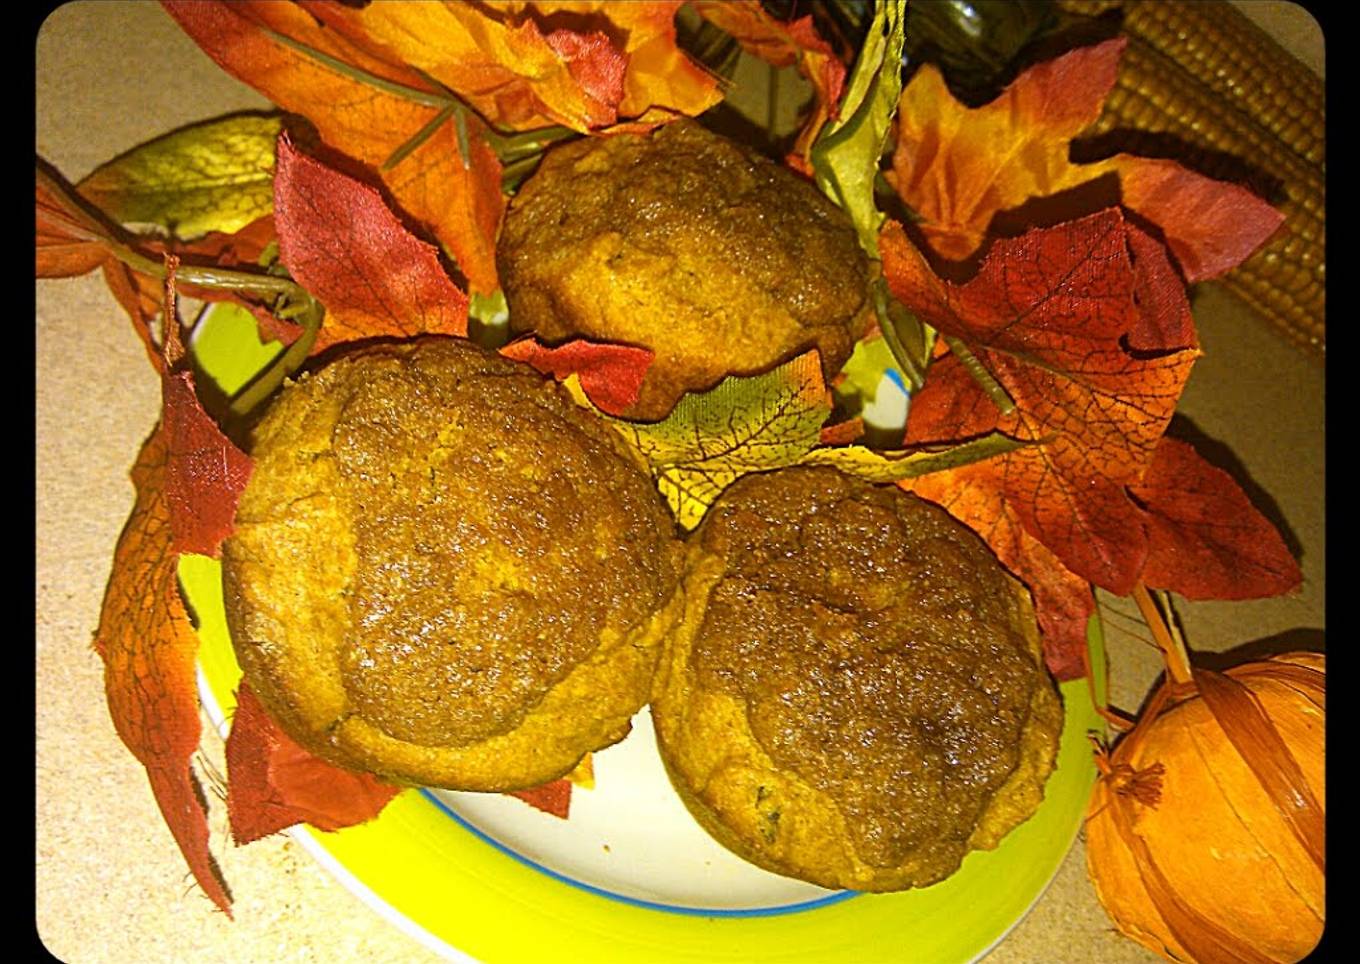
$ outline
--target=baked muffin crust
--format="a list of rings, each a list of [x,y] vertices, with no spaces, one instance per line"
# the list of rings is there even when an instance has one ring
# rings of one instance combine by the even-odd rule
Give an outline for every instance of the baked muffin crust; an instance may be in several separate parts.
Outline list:
[[[733,850],[764,867],[831,887],[882,890],[928,885],[953,873],[968,850],[991,846],[1036,809],[1055,756],[1062,719],[1060,702],[1042,664],[1028,593],[1004,571],[977,537],[938,508],[893,487],[873,486],[827,468],[801,468],[745,477],[729,488],[694,534],[685,581],[688,608],[659,678],[653,708],[659,744],[677,788],[700,822]]]
[[[354,350],[286,388],[256,429],[252,454],[256,466],[238,508],[236,531],[222,548],[229,627],[247,679],[288,733],[317,755],[398,781],[472,789],[512,789],[541,783],[571,769],[584,753],[617,741],[647,697],[677,573],[678,550],[672,522],[647,475],[613,430],[535,372],[457,338],[426,338]]]
[[[553,149],[509,206],[498,245],[497,261],[515,331],[532,331],[551,343],[578,336],[650,347],[657,355],[629,417],[655,419],[665,416],[684,392],[709,388],[726,375],[758,373],[807,349],[817,347],[828,379],[841,368],[869,323],[868,282],[872,273],[847,216],[809,183],[782,166],[687,119],[671,123],[650,134],[588,138]]]

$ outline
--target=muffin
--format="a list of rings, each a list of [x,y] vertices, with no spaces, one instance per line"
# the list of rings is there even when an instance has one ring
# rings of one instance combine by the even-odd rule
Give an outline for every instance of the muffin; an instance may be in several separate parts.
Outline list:
[[[1042,659],[1028,591],[1005,572],[983,542],[944,511],[893,486],[876,486],[826,468],[794,468],[744,477],[726,490],[693,535],[684,578],[685,609],[658,674],[652,709],[659,749],[675,787],[697,821],[728,849],[768,870],[828,887],[881,892],[929,885],[954,873],[969,850],[994,847],[1007,832],[1034,814],[1055,759],[1064,714]]]
[[[253,431],[253,473],[240,500],[234,533],[222,546],[224,593],[229,629],[246,680],[281,727],[307,750],[338,765],[368,771],[394,783],[493,791],[535,786],[570,771],[585,753],[621,740],[647,697],[663,640],[673,618],[681,550],[671,520],[645,470],[609,427],[536,372],[458,339],[426,337],[353,349],[286,387]]]
[[[629,417],[648,420],[663,418],[684,392],[709,388],[728,374],[757,374],[807,349],[817,348],[827,379],[842,368],[873,314],[867,291],[872,272],[848,217],[807,181],[749,149],[686,119],[671,123],[650,134],[586,138],[552,150],[509,206],[497,249],[497,264],[509,306],[511,330],[533,332],[551,344],[577,337],[648,347],[656,356]]]

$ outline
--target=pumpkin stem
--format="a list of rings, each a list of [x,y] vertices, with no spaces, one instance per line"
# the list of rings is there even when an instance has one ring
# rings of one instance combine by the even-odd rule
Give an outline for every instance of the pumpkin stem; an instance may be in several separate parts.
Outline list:
[[[1107,743],[1092,732],[1088,737],[1094,746],[1096,766],[1102,782],[1106,782],[1112,792],[1132,799],[1146,806],[1154,808],[1159,804],[1165,767],[1159,762],[1138,770],[1126,763],[1116,763]]]
[[[1133,588],[1132,596],[1149,627],[1155,641],[1162,653],[1170,676],[1174,683],[1185,684],[1193,682],[1188,652],[1183,640],[1178,632],[1173,634],[1161,612],[1145,585],[1139,581]]]

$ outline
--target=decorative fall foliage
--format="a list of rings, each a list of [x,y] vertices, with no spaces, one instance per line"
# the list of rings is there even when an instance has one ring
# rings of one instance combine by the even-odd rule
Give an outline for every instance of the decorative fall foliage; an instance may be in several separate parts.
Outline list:
[[[847,71],[831,47],[818,33],[811,14],[786,22],[776,19],[756,0],[738,0],[734,2],[715,2],[698,0],[693,4],[697,12],[736,39],[747,52],[777,67],[796,65],[799,72],[813,87],[815,104],[798,135],[788,159],[791,166],[811,174],[811,148],[825,124],[836,118]]]
[[[1308,955],[1319,941],[1325,921],[1325,656],[1315,653],[1291,653],[1235,666],[1222,673],[1190,668],[1183,652],[1168,656],[1171,671],[1135,727],[1109,752],[1098,750],[1099,779],[1089,805],[1085,827],[1088,868],[1100,900],[1122,932],[1172,961],[1294,963]]]
[[[344,770],[320,759],[300,747],[277,726],[244,680],[237,692],[237,703],[226,745],[227,805],[232,837],[237,844],[245,844],[303,822],[322,830],[332,831],[373,819],[401,788],[383,783],[369,774]]]
[[[375,190],[301,153],[285,135],[279,140],[275,203],[280,256],[295,279],[327,306],[327,316],[314,344],[316,352],[341,341],[378,336],[408,337],[420,334],[467,335],[467,296],[455,286],[439,262],[437,249],[408,233]]]
[[[163,348],[163,419],[143,448],[132,474],[138,500],[119,540],[94,644],[105,665],[105,688],[111,716],[120,737],[146,769],[158,804],[197,880],[216,905],[229,912],[229,898],[209,852],[207,818],[190,764],[201,734],[196,680],[197,639],[180,596],[176,566],[179,553],[189,551],[215,555],[234,515],[236,501],[249,476],[250,461],[220,431],[199,402],[173,325]],[[173,261],[166,293],[166,315],[174,317]]]
[[[886,227],[880,241],[886,277],[895,295],[925,322],[969,347],[968,359],[952,351],[933,361],[924,387],[913,399],[906,436],[909,445],[968,438],[992,431],[1030,444],[982,462],[924,476],[906,484],[917,494],[937,502],[978,532],[1034,592],[1050,669],[1061,679],[1081,676],[1086,622],[1093,608],[1086,582],[1123,595],[1142,579],[1163,588],[1196,584],[1196,595],[1236,598],[1277,594],[1298,584],[1300,571],[1280,539],[1225,473],[1212,473],[1191,451],[1163,444],[1163,436],[1198,352],[1184,287],[1170,267],[1163,249],[1113,207],[1094,215],[992,242],[974,277],[962,285],[940,279],[895,223]],[[1251,567],[1202,566],[1204,552],[1213,544],[1260,560]],[[970,363],[982,365],[1011,409],[1005,412],[970,369]],[[1193,504],[1205,498],[1233,511],[1226,519]],[[1143,483],[1159,452],[1162,458],[1149,485]],[[1201,496],[1190,491],[1196,483],[1207,487]]]
[[[581,403],[598,409],[646,461],[681,527],[693,528],[723,489],[741,475],[797,464],[827,464],[878,482],[896,483],[940,504],[980,534],[1034,595],[1049,670],[1062,681],[1083,675],[1093,585],[1124,594],[1144,584],[1195,598],[1247,599],[1289,591],[1301,577],[1284,541],[1231,477],[1165,432],[1200,349],[1184,286],[1235,266],[1277,228],[1281,216],[1241,187],[1212,181],[1166,160],[1121,156],[1073,165],[1069,145],[1099,114],[1124,45],[1112,40],[1031,68],[994,102],[971,110],[954,100],[930,65],[900,88],[901,17],[874,35],[874,72],[851,78],[807,18],[781,23],[756,3],[704,0],[697,11],[772,65],[798,64],[816,97],[789,161],[847,207],[893,298],[922,325],[923,377],[900,445],[887,452],[856,445],[857,421],[827,427],[833,404],[815,351],[685,397],[658,423],[623,421],[654,355],[648,349],[577,341],[551,348],[527,337],[501,351],[563,381]],[[60,278],[101,268],[163,379],[163,417],[132,470],[138,498],[118,546],[96,639],[115,728],[148,773],[157,800],[200,886],[227,913],[230,899],[209,854],[207,822],[189,763],[200,738],[194,671],[197,640],[175,582],[180,553],[217,554],[251,464],[206,412],[177,348],[178,320],[162,299],[162,256],[183,258],[180,292],[247,305],[266,338],[297,346],[267,389],[317,352],[348,340],[433,333],[466,337],[470,305],[497,303],[495,242],[505,204],[502,175],[556,138],[641,130],[701,112],[722,97],[717,82],[676,45],[676,1],[492,0],[476,4],[168,1],[165,8],[219,65],[314,126],[319,146],[274,117],[235,118],[196,126],[128,153],[72,188],[39,162],[36,274]],[[1283,791],[1305,778],[1300,818],[1271,827],[1271,857],[1298,845],[1265,896],[1298,918],[1252,912],[1228,938],[1267,956],[1290,953],[1286,924],[1304,940],[1321,914],[1320,844],[1322,668],[1301,657],[1194,677],[1195,692],[1175,687],[1107,759],[1088,827],[1098,887],[1125,929],[1171,953],[1203,955],[1204,940],[1225,941],[1209,902],[1166,902],[1222,868],[1171,836],[1206,786],[1201,752],[1236,769],[1215,800],[1259,837]],[[327,831],[373,818],[398,790],[311,757],[280,733],[244,686],[228,743],[228,807],[234,840],[244,843],[303,821]],[[896,140],[888,180],[920,221],[883,227],[872,184],[896,108]],[[565,819],[576,775],[514,795]],[[1261,768],[1230,755],[1240,742],[1265,746]],[[1149,808],[1148,766],[1162,763],[1161,805]],[[1249,727],[1212,729],[1225,713],[1249,719]],[[208,182],[183,177],[186,168],[208,170]],[[169,236],[133,233],[144,220]]]
[[[499,350],[506,357],[529,364],[541,372],[563,379],[575,374],[579,379],[580,386],[592,404],[608,415],[621,415],[639,399],[643,380],[655,354],[649,349],[627,345],[596,343],[583,339],[574,339],[552,347],[546,346],[531,336],[517,339]]]
[[[1026,70],[994,101],[971,110],[952,97],[938,68],[925,64],[903,91],[898,114],[898,138],[887,180],[922,220],[917,227],[937,254],[953,261],[971,256],[994,227],[994,220],[1034,199],[1049,198],[1082,187],[1094,188],[1090,200],[1078,199],[1064,211],[1067,217],[1091,212],[1112,199],[1096,182],[1111,175],[1119,182],[1113,198],[1159,228],[1187,281],[1195,282],[1221,274],[1243,261],[1281,225],[1284,216],[1244,188],[1204,177],[1170,160],[1121,155],[1085,165],[1069,161],[1070,141],[1097,120],[1115,81],[1119,59],[1128,41],[1121,38],[1076,50]]]

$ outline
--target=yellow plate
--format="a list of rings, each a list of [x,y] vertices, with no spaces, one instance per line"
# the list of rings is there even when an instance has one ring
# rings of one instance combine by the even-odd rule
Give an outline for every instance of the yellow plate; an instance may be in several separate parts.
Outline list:
[[[450,815],[446,802],[425,791],[405,791],[370,823],[331,834],[304,828],[297,836],[339,879],[388,918],[439,952],[486,961],[516,961],[557,953],[586,954],[596,962],[812,962],[826,964],[895,958],[936,962],[975,960],[1002,939],[1044,892],[1075,838],[1095,775],[1087,732],[1104,730],[1083,679],[1060,686],[1067,714],[1056,769],[1046,786],[1045,801],[1033,818],[1007,836],[995,851],[970,853],[957,874],[926,889],[883,895],[835,895],[786,907],[724,911],[664,908],[626,894],[617,897],[553,864],[552,849],[532,853],[521,838],[509,845],[496,842]],[[218,562],[202,556],[184,556],[180,563],[181,581],[199,625],[201,688],[206,708],[221,732],[232,710],[240,674],[225,625]],[[213,310],[192,343],[200,364],[230,392],[273,353],[255,340],[253,321],[242,312]],[[648,812],[622,812],[616,820],[648,823]],[[570,820],[553,832],[570,832]]]

